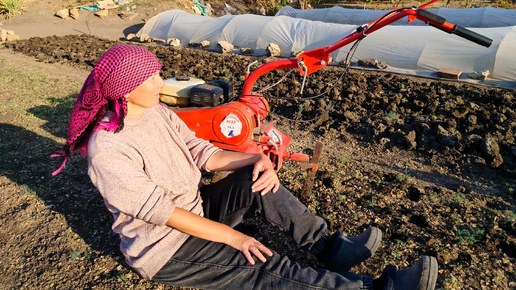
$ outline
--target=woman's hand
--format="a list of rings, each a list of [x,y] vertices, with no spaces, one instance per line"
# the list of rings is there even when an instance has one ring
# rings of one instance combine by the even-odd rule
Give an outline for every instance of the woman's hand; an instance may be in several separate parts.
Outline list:
[[[280,184],[272,163],[266,155],[262,154],[254,154],[220,150],[215,153],[207,162],[206,169],[213,171],[232,171],[250,165],[254,165],[252,180],[253,180],[252,191],[256,192],[260,191],[262,196],[263,195],[270,191],[275,192],[279,189]]]
[[[255,260],[253,259],[252,254],[258,258],[261,262],[266,262],[266,258],[263,254],[267,255],[269,257],[273,255],[272,251],[270,250],[255,239],[240,232],[236,232],[227,244],[232,247],[242,252],[248,261],[253,265],[255,264]]]
[[[277,175],[273,167],[272,163],[266,155],[260,154],[260,158],[258,162],[255,163],[253,173],[252,179],[254,182],[252,186],[252,191],[254,192],[261,191],[262,196],[270,191],[275,192],[279,189],[280,183]]]
[[[202,239],[225,244],[232,247],[237,250],[241,251],[249,262],[253,265],[255,264],[252,254],[256,256],[261,262],[267,262],[264,254],[271,257],[273,253],[269,249],[253,238],[246,235],[224,224],[207,219],[184,209],[176,207],[170,217],[166,224],[174,228],[190,235],[198,237]]]

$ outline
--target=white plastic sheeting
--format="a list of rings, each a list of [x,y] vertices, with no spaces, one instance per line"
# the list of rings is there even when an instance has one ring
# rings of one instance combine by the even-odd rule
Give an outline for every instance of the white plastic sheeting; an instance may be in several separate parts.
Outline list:
[[[489,70],[494,84],[506,87],[516,87],[516,26],[492,28],[471,28],[471,30],[493,39],[493,44],[487,48],[429,26],[387,26],[369,35],[362,41],[353,57],[352,62],[367,58],[374,58],[387,63],[396,71],[425,75],[444,67],[462,70],[464,74]],[[217,42],[223,40],[231,43],[238,47],[248,47],[254,49],[257,55],[264,54],[267,46],[271,43],[277,43],[281,49],[283,57],[290,57],[293,51],[305,51],[333,44],[349,34],[355,29],[357,25],[349,25],[319,22],[283,16],[231,15],[215,18],[192,15],[180,10],[170,10],[151,18],[137,34],[145,34],[162,39],[177,38],[184,44],[206,40],[211,42],[211,49],[216,49]],[[351,44],[333,53],[332,58],[337,62],[344,60]]]
[[[462,9],[448,8],[428,9],[428,11],[445,18],[447,22],[466,27],[482,28],[512,26],[516,26],[516,10],[487,7],[481,8],[466,8]],[[388,13],[391,10],[372,10],[352,9],[335,6],[330,8],[306,10],[295,9],[290,6],[285,6],[277,12],[276,17],[281,15],[309,20],[326,22],[330,23],[351,24],[360,25],[369,23]],[[412,23],[408,23],[407,18],[392,23],[396,25],[425,25],[423,21],[416,20]]]
[[[334,43],[350,33],[357,26],[326,23],[316,23],[311,21],[283,16],[273,17],[247,14],[243,15],[230,15],[214,18],[193,15],[179,10],[169,10],[150,19],[138,33],[138,35],[145,34],[161,39],[176,38],[184,44],[200,42],[206,40],[210,41],[212,49],[216,49],[217,42],[223,40],[231,43],[238,47],[246,47],[254,49],[256,56],[265,54],[267,46],[271,43],[277,43],[281,49],[283,57],[290,57],[292,51],[301,50],[305,51]]]

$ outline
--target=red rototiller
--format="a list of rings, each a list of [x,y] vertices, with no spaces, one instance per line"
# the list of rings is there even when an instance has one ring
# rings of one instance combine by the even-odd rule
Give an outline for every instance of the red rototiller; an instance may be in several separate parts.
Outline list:
[[[280,170],[284,158],[299,161],[304,161],[313,173],[317,168],[317,164],[322,144],[317,144],[311,161],[308,155],[288,153],[287,149],[292,138],[282,133],[272,125],[265,121],[269,111],[269,105],[264,97],[252,91],[253,86],[259,77],[272,70],[297,68],[303,79],[303,87],[307,76],[326,66],[330,63],[330,54],[335,51],[355,41],[359,41],[373,32],[406,16],[410,23],[417,19],[446,32],[452,33],[486,47],[491,46],[491,39],[459,26],[449,23],[444,18],[423,9],[439,0],[434,0],[418,7],[394,9],[371,23],[356,28],[354,32],[332,45],[304,52],[294,59],[277,60],[263,65],[259,67],[251,73],[246,73],[243,89],[238,100],[223,103],[232,97],[232,83],[217,81],[205,84],[200,80],[185,78],[174,78],[165,82],[175,85],[185,82],[184,88],[190,86],[187,93],[181,92],[181,88],[177,89],[177,94],[164,92],[162,98],[174,97],[172,105],[189,106],[175,110],[179,117],[194,131],[198,137],[208,140],[218,147],[229,150],[252,153],[259,153],[267,155],[274,164],[276,170]],[[181,94],[188,94],[188,101],[182,103]],[[191,107],[193,105],[204,107]],[[194,84],[199,80],[200,84]]]

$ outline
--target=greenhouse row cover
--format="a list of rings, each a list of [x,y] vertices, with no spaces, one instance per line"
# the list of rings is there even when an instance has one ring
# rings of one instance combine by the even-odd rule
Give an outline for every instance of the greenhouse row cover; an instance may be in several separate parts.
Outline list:
[[[355,64],[359,59],[374,58],[391,66],[390,71],[422,75],[433,75],[441,68],[450,68],[462,71],[464,76],[471,73],[489,70],[491,76],[485,83],[516,89],[516,26],[481,28],[470,28],[471,30],[493,39],[493,44],[487,48],[429,26],[390,25],[372,33],[362,40],[351,61]],[[302,19],[286,16],[228,15],[216,18],[189,14],[179,10],[169,10],[157,15],[149,20],[138,33],[162,39],[177,38],[185,45],[208,40],[212,44],[208,49],[217,50],[217,42],[222,41],[230,42],[238,48],[252,48],[255,55],[264,55],[270,42],[279,45],[283,57],[291,57],[292,52],[309,50],[331,45],[354,31],[358,25],[330,23]],[[345,60],[351,45],[347,45],[331,54],[335,63]]]
[[[516,10],[495,8],[491,7],[484,7],[480,8],[448,8],[424,9],[446,19],[447,22],[470,28],[483,28],[512,26],[516,26]],[[331,23],[350,24],[360,25],[372,22],[390,11],[388,10],[377,10],[353,9],[336,6],[329,8],[305,10],[297,9],[290,6],[285,6],[277,12],[276,16],[286,16],[315,21],[319,21]],[[415,21],[409,24],[406,18],[392,23],[395,25],[425,25],[425,23],[420,21]]]

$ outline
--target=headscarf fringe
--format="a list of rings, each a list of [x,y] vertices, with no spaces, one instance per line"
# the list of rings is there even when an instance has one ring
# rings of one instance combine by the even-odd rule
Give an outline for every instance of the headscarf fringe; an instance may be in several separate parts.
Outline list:
[[[64,157],[64,160],[62,164],[57,170],[52,173],[52,176],[54,176],[61,172],[62,169],[65,168],[65,165],[67,161],[67,157],[64,151],[60,151],[56,154],[54,154],[50,156],[51,158],[56,157]]]

